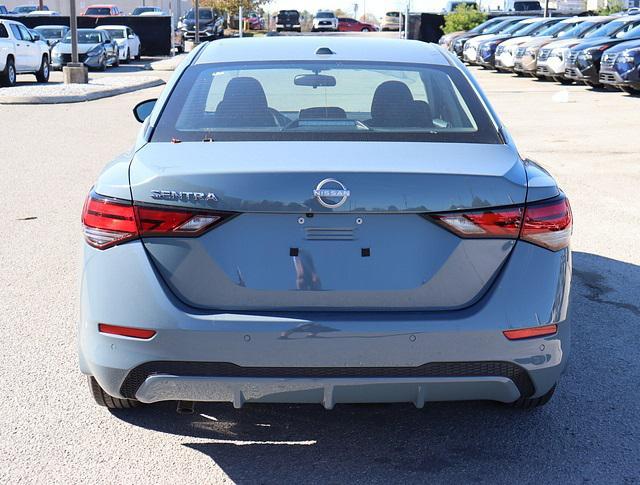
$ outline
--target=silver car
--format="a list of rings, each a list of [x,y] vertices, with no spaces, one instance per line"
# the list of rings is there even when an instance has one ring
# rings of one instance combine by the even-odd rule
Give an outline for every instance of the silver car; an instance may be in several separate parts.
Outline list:
[[[119,67],[119,51],[117,42],[112,38],[106,30],[90,29],[78,29],[77,33],[78,37],[78,47],[79,61],[89,68],[91,68],[103,71],[109,66]],[[72,59],[71,32],[69,31],[62,40],[55,44],[51,51],[51,66],[55,69],[60,69],[73,60]]]
[[[410,402],[421,408],[427,401],[492,400],[527,408],[548,402],[567,363],[570,344],[569,301],[572,218],[568,200],[549,173],[532,161],[520,159],[516,146],[471,74],[452,54],[432,44],[394,39],[274,37],[224,40],[198,46],[177,69],[159,99],[142,102],[133,111],[142,125],[134,150],[108,164],[88,196],[83,210],[84,264],[81,295],[80,366],[98,403],[115,409],[166,400],[179,400],[184,408],[197,401],[296,403],[319,403],[330,409],[337,403]]]

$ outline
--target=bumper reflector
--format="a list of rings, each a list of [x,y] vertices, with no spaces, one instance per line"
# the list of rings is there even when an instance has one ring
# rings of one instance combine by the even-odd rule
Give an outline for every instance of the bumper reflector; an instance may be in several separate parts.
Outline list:
[[[129,337],[141,339],[149,339],[153,337],[156,333],[154,330],[126,327],[112,325],[100,323],[98,325],[99,332],[109,334]]]
[[[529,328],[503,331],[503,333],[507,339],[512,340],[516,340],[539,337],[548,336],[557,333],[557,327],[556,323],[551,325],[541,326]]]

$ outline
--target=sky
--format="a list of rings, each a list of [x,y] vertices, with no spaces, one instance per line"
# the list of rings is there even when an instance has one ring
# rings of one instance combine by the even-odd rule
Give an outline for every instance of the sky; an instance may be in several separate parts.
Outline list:
[[[358,16],[362,15],[365,8],[368,13],[372,13],[380,18],[387,11],[405,9],[408,0],[273,0],[267,5],[266,9],[274,11],[284,9],[307,10],[311,12],[315,12],[321,9],[328,10],[340,8],[352,16],[354,4],[358,3]],[[411,0],[411,11],[437,11],[441,9],[447,0]]]

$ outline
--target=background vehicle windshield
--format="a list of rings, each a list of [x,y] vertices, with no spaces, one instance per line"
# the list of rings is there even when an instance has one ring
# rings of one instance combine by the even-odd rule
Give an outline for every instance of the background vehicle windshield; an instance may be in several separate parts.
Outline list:
[[[205,9],[201,9],[199,12],[199,19],[201,19],[208,20],[213,18],[213,12],[210,10]],[[192,8],[187,14],[186,18],[189,19],[194,19],[195,17],[195,12]]]
[[[515,32],[514,31],[514,36],[521,36],[534,35],[545,30],[548,26],[541,22],[534,22],[524,26]]]
[[[45,39],[57,39],[61,38],[65,29],[61,28],[38,28],[34,29]]]
[[[110,8],[102,7],[91,7],[86,10],[85,15],[98,15],[109,16],[111,12]]]
[[[602,28],[607,23],[601,22],[590,22],[586,21],[577,25],[565,33],[565,37],[570,38],[580,38],[592,33],[594,33]]]
[[[623,35],[619,35],[615,36],[618,38],[625,39],[633,39],[640,38],[640,26],[636,26],[629,30],[625,33]]]
[[[123,39],[125,38],[125,34],[123,29],[105,29],[110,35],[112,39]]]
[[[523,24],[522,22],[518,22],[512,25],[511,25],[500,32],[500,33],[507,34],[511,34],[523,28],[528,27],[531,23],[527,23]]]
[[[624,21],[612,21],[599,30],[593,32],[586,35],[585,38],[589,38],[606,37],[611,35],[618,31],[622,27],[627,23]]]
[[[318,12],[315,17],[318,18],[334,18],[335,15],[333,13],[329,12]]]
[[[150,12],[154,12],[158,10],[157,9],[156,7],[138,7],[133,10],[132,15],[139,15],[142,13]]]
[[[78,32],[78,43],[83,44],[93,44],[100,43],[101,41],[100,33],[95,30],[84,30],[80,29]],[[64,43],[71,43],[71,33],[69,32],[64,38],[61,42]]]
[[[380,140],[403,141],[447,141],[499,143],[500,139],[485,110],[468,82],[458,70],[449,66],[414,65],[385,63],[279,62],[263,63],[205,65],[191,68],[182,77],[164,109],[153,136],[153,141],[200,141],[212,138],[217,141],[268,140]]]
[[[566,36],[568,32],[575,27],[577,23],[571,22],[562,22],[562,21],[553,25],[542,31],[537,35],[540,37],[548,36],[555,37],[562,37]]]

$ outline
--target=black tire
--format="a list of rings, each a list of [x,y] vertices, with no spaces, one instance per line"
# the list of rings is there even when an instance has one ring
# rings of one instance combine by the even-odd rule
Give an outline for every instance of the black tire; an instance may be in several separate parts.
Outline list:
[[[140,49],[139,47],[137,54],[136,52],[136,56],[133,58],[137,61],[139,61],[141,58],[141,54]]]
[[[512,403],[508,404],[512,407],[518,409],[530,409],[542,406],[548,403],[551,399],[556,389],[556,385],[554,385],[547,393],[537,398],[520,398]]]
[[[127,48],[126,56],[124,60],[123,61],[124,64],[129,64],[131,60],[130,54],[130,50],[128,49]]]
[[[37,82],[42,83],[47,83],[49,79],[50,75],[50,66],[49,61],[47,56],[43,56],[40,68],[35,74]]]
[[[361,31],[362,32],[370,32],[370,29],[365,27],[366,28],[362,28]]]
[[[0,75],[0,85],[7,87],[13,87],[16,83],[17,74],[13,57],[9,57],[7,60],[4,71]]]
[[[573,84],[573,80],[569,79],[559,76],[553,76],[552,79],[556,82],[564,85],[568,85]]]
[[[619,89],[626,93],[630,95],[636,95],[634,96],[640,95],[640,89],[638,89],[628,86],[619,86]]]
[[[89,376],[88,379],[89,387],[92,395],[97,404],[108,408],[109,409],[129,409],[141,406],[142,403],[136,400],[115,398],[106,393],[97,382],[93,376]]]
[[[112,63],[112,67],[119,67],[120,63],[119,54],[118,50],[116,53],[114,62]]]
[[[106,56],[107,55],[103,56],[101,63],[98,68],[98,70],[102,72],[106,71],[107,67],[107,63]]]

